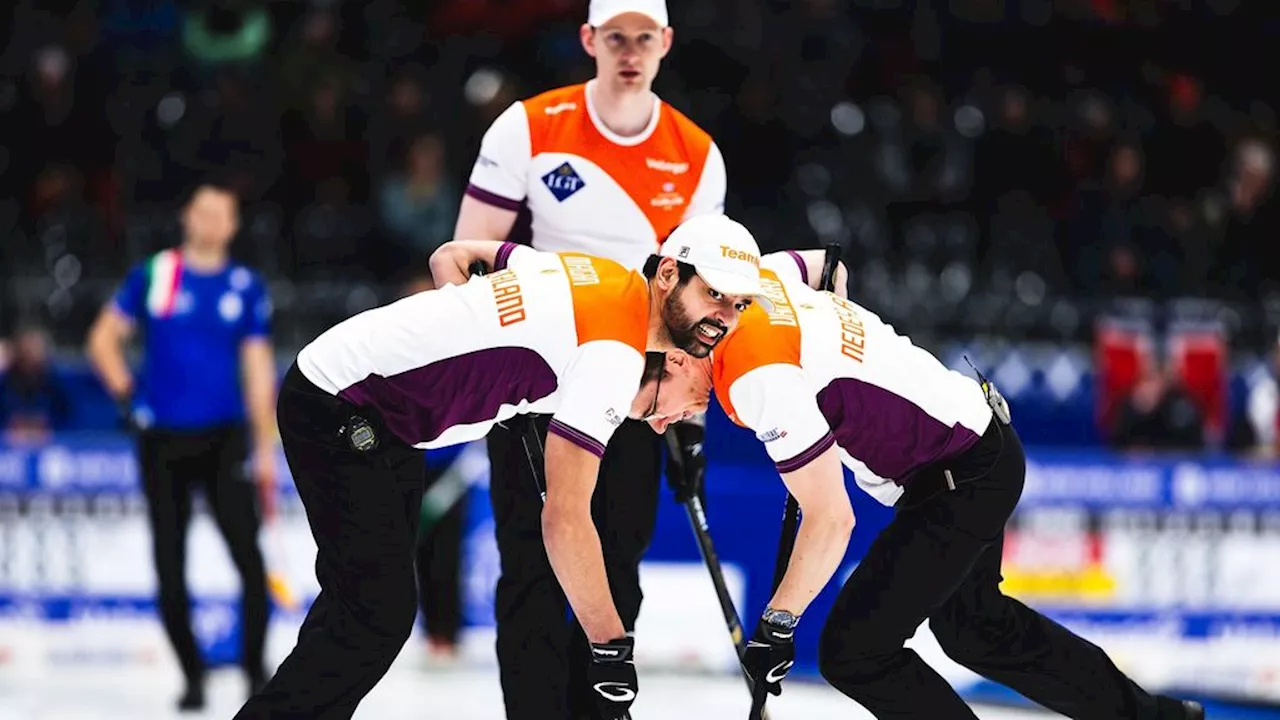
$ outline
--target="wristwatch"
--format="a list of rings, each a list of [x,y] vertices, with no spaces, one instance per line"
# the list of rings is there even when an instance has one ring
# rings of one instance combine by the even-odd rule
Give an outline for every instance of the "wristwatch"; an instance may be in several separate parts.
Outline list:
[[[786,629],[794,629],[798,624],[800,617],[784,610],[776,610],[772,608],[767,608],[762,617],[765,622],[778,627]]]

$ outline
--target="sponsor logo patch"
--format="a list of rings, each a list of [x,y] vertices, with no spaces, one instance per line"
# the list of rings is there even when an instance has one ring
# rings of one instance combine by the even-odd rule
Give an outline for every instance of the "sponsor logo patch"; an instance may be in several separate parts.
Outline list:
[[[542,182],[559,202],[564,201],[585,187],[585,183],[567,161],[541,177]]]

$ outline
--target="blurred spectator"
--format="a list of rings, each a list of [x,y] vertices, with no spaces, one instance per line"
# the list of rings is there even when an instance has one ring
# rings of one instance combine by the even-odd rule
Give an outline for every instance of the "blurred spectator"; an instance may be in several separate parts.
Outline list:
[[[832,0],[803,0],[795,4],[794,11],[781,18],[779,24],[768,36],[773,57],[780,59],[777,74],[788,79],[778,89],[779,111],[791,131],[805,140],[813,140],[828,123],[831,107],[844,98],[844,79],[855,66],[864,42],[854,16],[843,9],[843,3]]]
[[[992,289],[1001,293],[1017,292],[1029,298],[1038,297],[1042,302],[1046,287],[1062,288],[1065,274],[1058,246],[1055,242],[1055,227],[1046,209],[1034,202],[1029,193],[1016,189],[998,199],[990,230],[990,247],[985,265],[992,281]]]
[[[1079,287],[1092,291],[1136,290],[1139,270],[1133,244],[1135,234],[1143,222],[1138,194],[1142,187],[1143,163],[1140,146],[1134,141],[1120,141],[1112,148],[1103,180],[1081,188],[1076,195],[1076,205],[1068,214],[1065,230],[1064,257],[1074,270],[1073,278]]]
[[[77,167],[59,163],[50,165],[41,172],[33,188],[29,204],[32,234],[37,240],[31,249],[42,253],[48,269],[60,277],[60,284],[71,286],[83,275],[101,277],[117,271],[120,259],[108,240],[102,211],[88,203],[85,196],[84,179]]]
[[[368,129],[367,115],[350,97],[348,89],[338,75],[324,75],[316,77],[304,106],[287,110],[282,121],[283,136],[288,144],[287,202],[295,207],[313,197],[319,183],[334,178],[341,178],[347,186],[352,202],[363,203],[368,199],[367,146],[365,139]]]
[[[67,48],[57,42],[40,46],[26,61],[28,71],[25,84],[16,90],[12,109],[6,118],[3,141],[10,145],[10,168],[19,184],[28,183],[50,162],[63,162],[87,169],[97,169],[108,165],[112,143],[104,138],[106,129],[100,121],[100,104],[97,99],[97,83],[86,77]]]
[[[13,345],[13,356],[7,372],[0,381],[0,426],[9,442],[35,442],[47,440],[50,434],[66,427],[71,412],[70,397],[49,361],[50,339],[45,331],[38,327],[25,327],[16,333]]]
[[[207,88],[187,106],[186,112],[167,137],[168,160],[172,171],[167,188],[191,186],[198,178],[216,173],[228,176],[228,184],[247,201],[257,200],[273,186],[282,171],[282,151],[280,133],[280,118],[271,87],[251,72],[227,68],[218,71]]]
[[[337,50],[341,28],[341,18],[334,8],[312,5],[290,30],[281,53],[278,71],[282,95],[286,104],[293,107],[303,107],[312,97],[316,85],[324,81],[335,82],[339,88],[349,88],[359,82],[358,67],[354,61]]]
[[[1140,379],[1120,409],[1113,429],[1112,444],[1121,448],[1135,450],[1199,450],[1205,446],[1203,417],[1171,368],[1153,365]]]
[[[925,78],[906,86],[903,92],[902,103],[905,120],[900,127],[894,125],[883,141],[878,165],[884,181],[896,194],[899,201],[908,203],[917,202],[948,203],[961,199],[968,190],[971,179],[972,145],[945,119],[946,101],[937,85]]]
[[[379,254],[367,241],[373,226],[367,207],[351,204],[349,186],[341,177],[330,177],[317,184],[314,200],[302,208],[295,219],[293,232],[296,268],[301,277],[316,279],[351,279],[370,278],[378,264]]]
[[[385,99],[385,112],[381,113],[378,137],[381,142],[374,159],[380,164],[386,161],[398,162],[416,136],[425,131],[432,123],[431,112],[432,98],[425,84],[426,71],[419,66],[411,65],[397,71],[390,80]]]
[[[1213,121],[1212,103],[1202,79],[1185,74],[1169,74],[1158,79],[1158,88],[1165,93],[1163,105],[1154,109],[1159,120],[1150,133],[1151,158],[1149,180],[1153,191],[1163,195],[1191,198],[1216,179],[1226,147],[1222,131]]]
[[[1280,206],[1274,196],[1275,158],[1273,149],[1258,139],[1248,139],[1238,145],[1229,160],[1226,188],[1226,223],[1222,230],[1223,236],[1211,277],[1217,281],[1217,291],[1228,296],[1257,298],[1267,283],[1280,282],[1280,262],[1275,251],[1276,238],[1280,230]]]
[[[1020,188],[1028,191],[1037,202],[1048,205],[1061,184],[1062,162],[1055,151],[1055,137],[1038,108],[1039,102],[1021,85],[1011,84],[996,90],[989,111],[991,129],[981,142],[974,168],[976,192],[985,205],[1011,189]]]
[[[404,260],[427,258],[441,244],[452,238],[460,195],[456,186],[445,174],[444,144],[438,136],[429,134],[419,137],[410,147],[404,170],[386,179],[379,192],[379,204],[382,221]]]
[[[990,315],[996,332],[1048,331],[1050,309],[1089,316],[1100,294],[1172,299],[1203,294],[1228,299],[1253,347],[1260,341],[1259,301],[1280,290],[1280,256],[1269,247],[1280,232],[1274,161],[1279,95],[1238,68],[1265,65],[1265,7],[1242,3],[1212,10],[1147,4],[954,1],[929,8],[899,2],[702,0],[671,6],[682,39],[658,85],[718,139],[734,178],[727,200],[730,213],[744,217],[765,249],[847,239],[880,284],[890,317],[911,303],[886,302],[891,295],[929,296],[932,284],[907,282],[903,274],[919,268],[936,276],[959,255],[969,290],[946,300],[955,313],[905,313],[894,320],[949,334],[944,316]],[[464,0],[361,3],[246,0],[14,0],[0,5],[0,254],[25,308],[46,303],[57,287],[59,311],[54,338],[77,336],[96,308],[94,273],[113,273],[156,244],[162,232],[144,229],[152,208],[207,173],[228,170],[250,209],[269,205],[282,232],[265,254],[285,260],[283,280],[360,275],[362,266],[383,269],[394,254],[434,244],[427,197],[466,187],[466,171],[449,160],[476,156],[482,128],[527,91],[589,76],[576,32],[586,0]],[[427,132],[448,149],[433,182],[416,182],[405,158],[430,154],[410,149]],[[1181,53],[1183,29],[1204,35],[1201,55]],[[1069,323],[1073,340],[1086,341],[1087,316]],[[1031,327],[1012,328],[1004,320],[1024,310]],[[324,228],[322,218],[341,216],[340,228]],[[969,304],[995,302],[979,313]]]
[[[550,20],[560,17],[585,16],[584,0],[448,0],[437,4],[429,24],[436,34],[461,34],[480,31],[490,32],[507,39],[514,40],[528,35]]]

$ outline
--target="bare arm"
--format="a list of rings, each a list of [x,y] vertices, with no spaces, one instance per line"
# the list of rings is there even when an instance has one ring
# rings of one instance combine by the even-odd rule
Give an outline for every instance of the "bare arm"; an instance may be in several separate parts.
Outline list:
[[[245,402],[255,448],[274,447],[276,433],[275,429],[276,377],[274,356],[270,342],[266,337],[249,337],[241,343],[241,365]]]
[[[503,241],[509,236],[518,213],[514,210],[504,209],[477,199],[469,195],[464,195],[460,207],[453,238]]]
[[[125,346],[133,333],[133,321],[109,302],[102,310],[89,331],[86,346],[86,355],[92,367],[111,395],[117,400],[124,400],[133,393],[134,381],[125,356]]]
[[[802,518],[790,564],[769,606],[801,616],[838,569],[847,549],[855,523],[852,506],[845,488],[841,463],[836,445],[832,445],[816,459],[795,471],[782,475],[782,479],[802,510]]]
[[[496,266],[498,253],[504,242],[497,240],[453,240],[439,247],[432,255],[429,261],[430,271],[437,287],[452,284],[465,284],[470,276],[469,268],[472,263],[482,260],[490,270]]]
[[[600,540],[591,515],[591,500],[596,484],[600,462],[597,456],[552,432],[547,438],[545,453],[547,495],[542,514],[542,529],[549,560],[566,595],[589,640],[595,644],[623,638],[626,631],[612,598],[604,563]]]
[[[496,118],[483,137],[477,158],[470,177],[468,190],[461,201],[453,235],[453,239],[506,241],[514,224],[521,201],[526,199],[529,181],[529,168],[532,156],[529,119],[522,102],[515,102]]]
[[[252,435],[252,467],[259,494],[260,507],[263,518],[272,518],[275,514],[275,489],[276,485],[275,448],[276,430],[275,425],[276,375],[273,351],[268,338],[264,336],[252,336],[241,342],[241,365],[243,389],[248,418]]]
[[[468,195],[463,196],[454,235],[455,240],[441,246],[430,256],[429,267],[436,288],[451,284],[464,284],[469,278],[469,265],[476,260],[484,260],[491,269],[498,249],[509,234],[517,216],[516,211],[504,209],[481,201]]]

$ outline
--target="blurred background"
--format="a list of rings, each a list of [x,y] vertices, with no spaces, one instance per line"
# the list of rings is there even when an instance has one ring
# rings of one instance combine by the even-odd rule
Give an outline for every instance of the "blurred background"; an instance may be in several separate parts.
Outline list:
[[[1141,681],[1218,699],[1280,704],[1280,436],[1280,207],[1275,181],[1280,17],[1267,0],[677,0],[669,4],[677,42],[655,85],[660,95],[711,133],[726,156],[730,214],[753,230],[765,251],[843,243],[852,297],[965,373],[966,356],[1003,388],[1031,457],[1027,492],[1006,548],[1006,589],[1096,639]],[[587,6],[580,0],[227,0],[13,0],[0,7],[0,537],[0,626],[0,673],[24,663],[171,663],[149,604],[152,580],[132,452],[114,406],[81,358],[86,329],[130,266],[179,239],[176,203],[209,171],[228,171],[243,199],[243,224],[233,252],[269,279],[280,368],[312,337],[347,316],[431,285],[425,258],[449,237],[482,133],[511,102],[593,74],[576,36]],[[781,490],[759,445],[713,410],[709,429],[711,529],[735,576],[742,613],[754,613],[767,594]],[[235,647],[234,577],[210,528],[197,525],[191,542],[206,652],[229,663]],[[469,469],[472,486],[464,564],[468,635],[482,657],[496,567],[483,467]],[[652,555],[651,608],[691,591],[714,603],[680,510],[666,497]],[[655,661],[725,670],[729,647],[712,626],[653,642]],[[286,501],[282,545],[302,596],[311,585],[305,521]],[[888,513],[858,497],[860,522],[846,574]],[[803,671],[815,672],[815,622],[801,641]],[[132,570],[105,572],[95,556],[111,546]],[[278,613],[280,653],[291,648],[294,613]],[[956,670],[954,680],[978,695],[1000,692]]]

